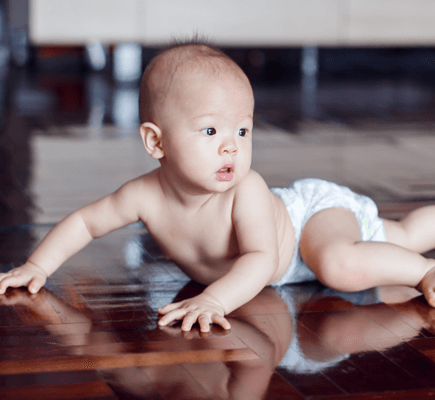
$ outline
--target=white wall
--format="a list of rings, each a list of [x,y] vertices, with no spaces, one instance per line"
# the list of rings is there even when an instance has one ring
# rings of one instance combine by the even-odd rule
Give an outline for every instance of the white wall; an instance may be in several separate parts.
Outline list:
[[[292,46],[307,45],[433,45],[435,41],[435,0],[30,0],[30,39],[35,44],[84,44],[95,41],[114,44],[131,41],[149,45],[156,45],[166,42],[174,37],[189,36],[196,32],[205,35],[218,44],[255,46],[270,45],[288,45]]]

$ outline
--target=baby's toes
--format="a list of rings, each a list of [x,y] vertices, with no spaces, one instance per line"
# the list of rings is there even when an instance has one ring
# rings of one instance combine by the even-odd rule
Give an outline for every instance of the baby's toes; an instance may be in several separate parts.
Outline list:
[[[426,300],[430,306],[435,308],[435,267],[432,267],[425,275],[422,280],[416,288],[417,290],[421,291],[424,295]]]
[[[435,308],[435,292],[433,287],[430,288],[430,289],[424,292],[424,297],[425,295],[426,300],[430,306]]]

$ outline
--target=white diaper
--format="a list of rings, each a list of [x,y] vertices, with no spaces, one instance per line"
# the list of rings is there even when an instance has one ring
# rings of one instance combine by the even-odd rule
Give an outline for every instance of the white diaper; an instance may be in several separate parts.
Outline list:
[[[318,179],[302,179],[295,182],[287,188],[274,188],[270,190],[280,197],[283,201],[290,215],[295,231],[295,249],[291,263],[285,274],[274,286],[305,281],[316,280],[316,278],[312,271],[303,262],[299,252],[299,243],[302,230],[309,218],[319,211],[329,208],[336,207],[341,207],[352,211],[355,215],[359,225],[362,241],[373,241],[386,242],[386,236],[382,220],[378,216],[378,210],[376,205],[373,200],[365,196],[354,193],[349,188],[330,182]]]

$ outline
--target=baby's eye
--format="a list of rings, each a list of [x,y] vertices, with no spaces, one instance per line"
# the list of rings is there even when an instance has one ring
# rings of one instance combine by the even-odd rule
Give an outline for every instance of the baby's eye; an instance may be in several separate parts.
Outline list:
[[[216,134],[216,132],[215,128],[206,128],[202,130],[201,129],[201,133],[205,134],[206,135],[211,136]]]
[[[238,131],[238,135],[244,137],[246,134],[246,129],[241,129]]]

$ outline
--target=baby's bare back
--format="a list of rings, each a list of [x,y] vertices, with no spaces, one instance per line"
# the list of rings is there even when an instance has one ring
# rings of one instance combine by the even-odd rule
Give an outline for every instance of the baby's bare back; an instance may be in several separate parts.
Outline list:
[[[147,181],[147,198],[152,201],[146,201],[146,227],[158,244],[166,258],[175,262],[189,277],[197,282],[208,285],[225,275],[240,255],[237,237],[233,222],[233,205],[236,188],[220,193],[211,193],[200,207],[190,208],[184,207],[164,194],[156,174],[151,173],[145,177]],[[279,244],[279,268],[270,283],[277,281],[284,273],[290,263],[294,246],[294,232],[289,215],[281,199],[270,192],[273,199],[273,205]]]

